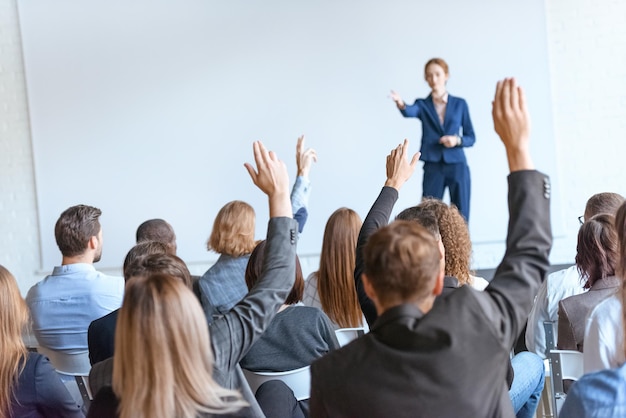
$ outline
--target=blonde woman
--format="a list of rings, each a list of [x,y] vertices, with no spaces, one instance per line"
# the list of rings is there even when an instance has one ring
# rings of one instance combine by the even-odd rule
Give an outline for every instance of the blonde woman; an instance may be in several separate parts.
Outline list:
[[[234,413],[247,405],[238,392],[220,387],[212,378],[213,360],[207,324],[200,306],[192,292],[178,279],[168,275],[156,274],[147,277],[137,276],[128,281],[115,335],[115,354],[113,362],[113,387],[106,387],[100,390],[91,406],[88,417],[152,418],[157,417],[195,418]]]
[[[320,257],[319,270],[311,274],[307,279],[304,292],[303,303],[308,306],[318,307],[324,311],[331,321],[335,329],[361,327],[366,325],[358,300],[354,283],[355,251],[358,235],[362,225],[360,217],[354,210],[344,207],[335,211],[328,220],[325,229]]]
[[[15,278],[7,269],[0,265],[0,418],[17,417],[65,417],[72,418],[84,416],[80,409],[61,381],[47,358],[39,354],[28,352],[22,340],[22,332],[28,321],[28,308],[19,291]]]

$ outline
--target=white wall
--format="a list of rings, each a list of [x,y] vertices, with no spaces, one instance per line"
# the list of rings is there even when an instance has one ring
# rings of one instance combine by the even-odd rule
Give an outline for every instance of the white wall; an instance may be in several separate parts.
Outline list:
[[[619,1],[603,2],[603,8],[589,0],[550,0],[546,6],[551,81],[555,132],[540,133],[544,135],[555,135],[557,151],[557,167],[545,167],[545,171],[558,171],[560,181],[552,186],[560,192],[565,234],[556,238],[552,256],[553,263],[572,263],[575,251],[575,237],[578,225],[576,217],[582,214],[585,201],[591,194],[601,191],[616,191],[626,195],[623,179],[625,172],[620,163],[626,149],[623,138],[626,109],[626,57],[623,53],[626,41],[626,29],[617,18],[626,15],[626,4]],[[20,37],[17,17],[16,0],[0,0],[0,263],[10,269],[17,277],[24,292],[42,276],[36,272],[40,264],[40,258],[33,164]],[[488,268],[498,263],[503,251],[502,244],[477,244],[474,257],[476,268]],[[194,264],[191,269],[201,273],[207,266]],[[312,270],[315,261],[313,256],[308,267],[305,260],[305,269]]]

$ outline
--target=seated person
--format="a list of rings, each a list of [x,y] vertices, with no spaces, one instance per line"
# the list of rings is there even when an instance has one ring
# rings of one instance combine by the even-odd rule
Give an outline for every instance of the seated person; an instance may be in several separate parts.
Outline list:
[[[244,276],[249,257],[256,244],[254,239],[255,229],[255,213],[253,208],[247,203],[240,201],[232,201],[223,206],[216,216],[211,234],[207,242],[207,250],[221,254],[215,264],[209,268],[199,280],[199,285],[202,304],[209,321],[230,311],[234,305],[244,297],[248,290],[246,286]],[[304,136],[300,136],[297,145],[296,160],[298,172],[291,196],[292,212],[299,225],[299,232],[301,232],[308,216],[307,208],[310,191],[310,183],[308,177],[312,163],[318,159],[313,149],[304,149]]]
[[[362,276],[363,288],[372,301],[379,316],[366,335],[312,363],[311,413],[313,417],[333,416],[404,417],[450,416],[463,417],[512,416],[514,411],[506,389],[505,378],[510,349],[520,333],[539,285],[549,266],[548,256],[551,244],[549,209],[550,185],[546,176],[534,170],[528,147],[529,121],[524,94],[512,78],[498,83],[493,107],[494,125],[506,148],[510,171],[509,182],[509,231],[505,256],[488,288],[482,292],[463,285],[435,303],[436,297],[442,292],[444,274],[437,242],[431,234],[415,222],[397,221],[372,233],[364,247],[365,270]],[[392,151],[391,187],[404,183],[415,169],[416,157],[409,164],[405,146]]]
[[[600,417],[605,418],[621,418],[625,416],[626,408],[626,363],[617,367],[587,374],[573,384],[561,410],[560,416],[570,418]],[[618,210],[615,216],[615,221],[619,244],[619,255],[618,272],[621,278],[626,274],[626,202]],[[622,286],[617,298],[622,306],[620,310],[622,314],[626,311],[623,307],[626,296],[626,289]],[[619,346],[622,351],[621,357],[625,356],[625,346]],[[625,319],[622,315],[621,328],[625,327]],[[584,345],[588,346],[589,342]]]
[[[48,359],[40,354],[29,352],[25,346],[22,337],[22,333],[27,326],[29,318],[28,308],[21,295],[15,278],[7,269],[0,265],[0,328],[1,332],[0,345],[0,417],[56,417],[79,418],[84,417],[80,407],[74,400],[62,382]]]
[[[52,273],[30,289],[26,298],[31,314],[34,334],[40,346],[53,350],[61,351],[72,354],[86,353],[88,349],[87,330],[91,322],[120,307],[124,290],[124,282],[122,278],[105,275],[95,270],[93,264],[100,260],[102,252],[102,230],[99,220],[102,211],[94,207],[79,205],[67,209],[60,216],[55,225],[55,238],[62,255],[62,265],[55,267]]]
[[[185,417],[230,415],[248,406],[238,391],[221,387],[213,378],[213,354],[210,347],[208,327],[201,306],[189,288],[175,277],[164,274],[154,274],[147,276],[135,276],[128,283],[116,330],[115,353],[113,360],[113,384],[98,391],[90,407],[88,417],[148,418],[153,417]]]
[[[583,353],[584,360],[583,364],[585,373],[589,373],[601,370],[615,368],[625,363],[626,359],[624,351],[624,329],[622,325],[623,311],[621,297],[619,290],[617,293],[607,298],[598,304],[591,312],[587,321],[586,326],[584,339],[585,343],[585,349]]]
[[[615,274],[615,270],[618,260],[618,245],[613,215],[601,214],[595,216],[584,222],[579,231],[577,247],[576,264],[582,277],[585,281],[584,288],[590,289],[585,293],[569,297],[559,302],[559,314],[557,348],[561,350],[573,350],[584,351],[584,334],[587,317],[593,308],[600,302],[615,293],[622,282]]]
[[[89,325],[88,332],[88,336],[89,358],[92,365],[113,356],[114,352],[114,341],[115,331],[119,310],[118,309],[94,321]],[[153,241],[144,241],[134,246],[130,251],[125,258],[123,266],[124,278],[127,283],[132,275],[130,268],[136,261],[152,255],[162,255],[171,254],[172,248],[161,242]],[[160,263],[152,268],[159,269],[160,273],[163,266]],[[185,273],[180,274],[189,274],[185,266]],[[183,271],[182,266],[177,269]],[[179,265],[183,262],[180,259]]]
[[[585,281],[581,276],[576,265],[551,273],[541,285],[528,320],[525,336],[525,343],[529,351],[534,352],[542,358],[546,358],[546,338],[544,328],[544,322],[554,322],[558,324],[558,303],[565,298],[583,293],[587,290],[583,286]],[[616,193],[598,193],[589,198],[586,204],[584,214],[581,220],[581,224],[595,215],[603,213],[614,214],[624,200],[622,196]]]
[[[355,267],[355,250],[357,239],[362,223],[360,217],[354,210],[347,208],[339,208],[329,217],[325,228],[319,262],[319,270],[310,274],[305,283],[303,302],[306,306],[317,307],[326,313],[335,329],[368,327],[359,305],[353,279],[353,274]]]
[[[332,350],[339,348],[339,344],[330,321],[323,311],[317,308],[305,306],[300,303],[303,294],[304,282],[299,261],[296,255],[296,278],[292,290],[274,318],[262,336],[250,349],[240,363],[241,367],[253,371],[281,372],[293,370],[308,366],[315,360],[323,356]],[[265,249],[265,241],[261,241],[253,251],[246,272],[246,282],[249,288],[253,288],[259,279],[262,268]],[[266,398],[261,399],[257,398],[261,407],[265,412],[265,405],[276,403],[276,399],[269,392]],[[300,406],[305,416],[308,415],[308,401],[300,401]]]

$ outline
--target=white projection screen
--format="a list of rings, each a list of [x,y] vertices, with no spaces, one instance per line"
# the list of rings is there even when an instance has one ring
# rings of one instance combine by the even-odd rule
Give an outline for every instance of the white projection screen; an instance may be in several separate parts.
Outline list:
[[[475,146],[466,150],[472,175],[471,235],[475,244],[504,242],[508,216],[505,150],[493,130],[490,107],[496,80],[515,75],[526,90],[533,123],[533,152],[536,166],[556,178],[544,0],[413,1],[327,0],[310,1],[120,0],[18,0],[31,121],[42,250],[41,268],[49,269],[61,260],[53,235],[54,222],[65,208],[82,202],[103,209],[104,252],[100,267],[118,267],[134,241],[135,230],[146,218],[164,218],[174,226],[178,236],[179,255],[189,263],[202,263],[216,258],[204,248],[216,213],[226,202],[237,199],[251,203],[257,212],[257,239],[265,236],[268,213],[265,196],[254,187],[242,163],[252,160],[252,141],[261,139],[287,163],[293,182],[296,138],[303,133],[320,158],[311,171],[312,189],[309,218],[298,247],[301,255],[319,254],[326,219],[335,209],[347,205],[364,217],[385,180],[385,155],[406,137],[412,153],[418,150],[422,127],[417,119],[403,119],[388,96],[393,88],[409,102],[430,92],[423,78],[423,65],[430,57],[443,57],[450,65],[449,93],[466,98],[478,139]],[[402,190],[395,212],[418,203],[421,197],[422,163]],[[560,219],[557,195],[553,197],[553,219]],[[553,231],[558,234],[563,225],[556,223]]]

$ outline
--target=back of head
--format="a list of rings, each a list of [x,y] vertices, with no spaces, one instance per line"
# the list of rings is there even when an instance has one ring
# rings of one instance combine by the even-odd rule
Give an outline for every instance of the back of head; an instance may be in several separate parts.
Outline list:
[[[412,221],[416,222],[433,234],[434,237],[439,238],[440,236],[438,221],[436,216],[436,212],[431,208],[429,208],[427,204],[423,206],[416,206],[405,209],[396,216],[396,220]]]
[[[68,257],[78,256],[84,253],[91,237],[98,235],[101,229],[99,218],[102,212],[97,208],[85,205],[78,205],[66,209],[60,216],[55,225],[55,236],[57,244],[63,256]]]
[[[162,242],[156,241],[145,241],[139,243],[130,249],[125,258],[123,266],[124,277],[127,282],[131,277],[130,270],[127,272],[130,266],[136,263],[141,259],[147,256],[158,254],[165,254],[176,255],[171,251],[171,247]]]
[[[20,293],[16,280],[8,270],[0,265],[0,382],[0,417],[8,416],[15,383],[26,356],[27,351],[22,339],[22,332],[28,321],[28,308]]]
[[[624,197],[617,193],[603,192],[594,195],[587,200],[584,216],[586,220],[596,215],[606,213],[614,216],[617,210],[624,201]]]
[[[139,226],[136,232],[136,242],[139,243],[147,241],[157,241],[168,245],[171,249],[171,253],[176,254],[177,245],[176,242],[176,235],[171,225],[162,219],[152,219],[144,222]]]
[[[187,416],[196,416],[200,413],[224,414],[238,410],[245,404],[237,392],[221,388],[212,378],[213,358],[206,319],[194,294],[175,277],[165,274],[135,276],[127,284],[123,304],[119,314],[115,337],[115,351],[113,371],[113,388],[120,401],[120,417]]]
[[[320,267],[317,274],[319,295],[322,308],[332,321],[336,323],[342,328],[358,327],[362,325],[362,313],[359,305],[354,282],[354,272],[356,261],[355,249],[362,222],[358,214],[350,208],[340,208],[331,215],[326,224],[320,257]]]
[[[212,250],[220,254],[225,254],[236,257],[251,253],[256,244],[254,239],[255,227],[255,213],[253,208],[248,204],[242,201],[231,201],[221,208],[216,217],[211,234],[207,242],[207,249]]]
[[[153,254],[139,258],[125,268],[124,273],[125,278],[128,283],[138,277],[148,277],[152,275],[159,274],[167,275],[176,278],[184,284],[187,288],[192,289],[192,279],[189,271],[182,259],[174,255],[168,254]]]
[[[590,288],[598,280],[614,275],[618,260],[618,239],[615,227],[615,219],[612,215],[606,214],[600,214],[592,217],[584,222],[579,231],[577,248],[576,263],[581,276],[586,279],[585,288]]]
[[[457,278],[460,284],[470,284],[470,265],[472,250],[472,246],[467,225],[463,217],[454,205],[450,206],[439,200],[435,199],[425,199],[418,206],[434,213],[437,219],[439,231],[445,251],[445,274]]]
[[[434,288],[437,277],[440,271],[440,256],[437,242],[430,232],[415,222],[398,220],[380,229],[370,236],[364,248],[364,256],[365,266],[364,270],[381,303],[385,305],[419,301],[423,300],[431,294]]]
[[[249,290],[260,280],[263,269],[265,254],[266,241],[264,240],[258,243],[251,253],[245,272],[245,278],[246,284]],[[294,284],[291,291],[285,300],[285,304],[290,305],[301,301],[303,296],[304,288],[304,280],[300,262],[298,257],[296,254],[296,276]]]

